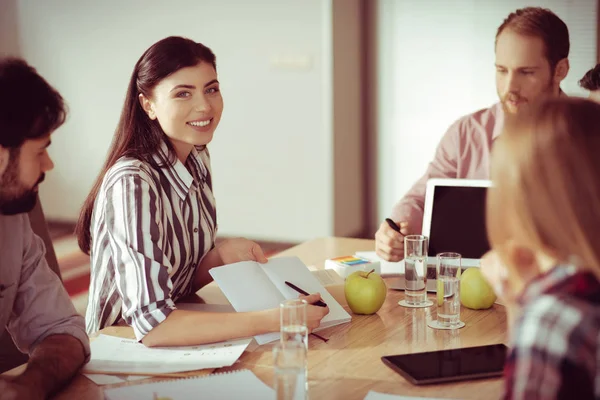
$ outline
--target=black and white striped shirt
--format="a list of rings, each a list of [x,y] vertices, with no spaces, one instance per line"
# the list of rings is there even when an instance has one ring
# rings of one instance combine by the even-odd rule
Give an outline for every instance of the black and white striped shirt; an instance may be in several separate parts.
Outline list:
[[[215,201],[212,191],[209,150],[199,147],[193,149],[185,164],[178,160],[170,164],[167,157],[167,147],[164,142],[155,159],[161,168],[157,169],[142,161],[131,158],[122,158],[106,173],[94,206],[91,225],[91,278],[86,318],[86,332],[91,333],[111,325],[123,318],[127,324],[133,327],[137,339],[141,340],[151,330],[163,321],[176,308],[174,302],[192,292],[195,272],[203,256],[213,247],[217,228]]]

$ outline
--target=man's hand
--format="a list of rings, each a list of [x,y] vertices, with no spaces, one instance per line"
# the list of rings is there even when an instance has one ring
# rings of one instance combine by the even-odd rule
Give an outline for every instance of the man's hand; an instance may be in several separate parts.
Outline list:
[[[376,245],[376,252],[378,256],[387,261],[398,262],[404,258],[404,238],[408,233],[408,223],[404,222],[396,223],[400,228],[400,233],[391,228],[386,221],[383,221],[375,235]]]
[[[50,395],[55,393],[70,381],[83,364],[85,359],[84,346],[79,340],[72,336],[64,334],[56,334],[47,337],[38,344],[30,355],[30,359],[24,372],[6,384],[7,391],[16,395],[20,399],[43,399]],[[9,399],[12,397],[4,397],[4,391],[0,388],[0,399]]]
[[[235,238],[233,239],[227,239],[217,246],[216,249],[224,265],[244,261],[256,261],[260,263],[266,263],[268,260],[260,246],[254,242],[244,238]]]
[[[17,400],[24,399],[39,400],[45,399],[44,393],[40,391],[40,389],[32,385],[28,385],[9,380],[8,380],[0,376],[0,400]]]

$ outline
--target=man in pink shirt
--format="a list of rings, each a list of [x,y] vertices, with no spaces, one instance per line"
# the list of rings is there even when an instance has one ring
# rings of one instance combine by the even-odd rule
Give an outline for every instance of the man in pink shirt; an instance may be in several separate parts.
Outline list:
[[[518,114],[530,105],[548,96],[556,96],[561,93],[560,84],[569,71],[568,55],[570,46],[568,29],[564,22],[550,10],[536,7],[527,7],[510,14],[498,28],[495,43],[496,88],[500,101],[492,106],[461,118],[451,126],[441,140],[433,160],[424,174],[392,209],[391,218],[400,228],[400,232],[394,231],[384,220],[375,235],[377,255],[388,261],[400,261],[404,255],[404,235],[421,233],[426,183],[431,178],[489,179],[490,153],[493,141],[502,132],[504,113]]]

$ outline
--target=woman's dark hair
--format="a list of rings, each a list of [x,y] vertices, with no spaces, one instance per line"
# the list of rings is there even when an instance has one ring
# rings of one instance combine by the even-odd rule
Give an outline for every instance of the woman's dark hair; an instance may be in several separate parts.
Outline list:
[[[595,91],[600,89],[600,64],[597,64],[595,67],[586,72],[586,73],[579,82],[579,85],[583,88],[590,91]]]
[[[122,157],[132,157],[150,164],[155,167],[159,167],[153,158],[164,140],[169,148],[168,158],[175,160],[175,152],[158,122],[149,118],[139,102],[139,93],[148,98],[152,97],[152,91],[161,80],[183,68],[194,66],[202,62],[210,63],[216,69],[216,57],[208,47],[185,38],[179,37],[168,37],[154,44],[148,49],[144,53],[137,62],[131,77],[119,122],[113,137],[107,158],[81,210],[79,219],[75,230],[79,246],[84,253],[89,254],[91,245],[91,221],[94,203],[106,172]]]
[[[63,99],[60,94],[39,75],[34,68],[30,66],[23,60],[14,58],[0,59],[0,146],[7,148],[18,149],[26,140],[37,139],[43,137],[51,133],[63,124],[66,118],[66,109]]]

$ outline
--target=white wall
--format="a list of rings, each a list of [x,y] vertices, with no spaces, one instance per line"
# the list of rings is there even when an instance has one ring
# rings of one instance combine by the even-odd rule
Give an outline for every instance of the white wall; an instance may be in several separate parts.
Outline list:
[[[377,82],[379,90],[377,101],[380,106],[376,115],[378,130],[378,216],[380,221],[388,215],[392,207],[424,172],[440,139],[452,122],[462,116],[487,107],[498,101],[495,88],[494,41],[497,28],[510,12],[525,6],[543,6],[549,8],[565,21],[570,31],[571,45],[570,59],[571,69],[561,88],[569,94],[583,94],[576,84],[586,71],[596,64],[597,1],[587,0],[513,0],[491,1],[467,0],[379,0],[377,10]]]
[[[146,48],[156,41],[170,35],[182,35],[203,43],[214,49],[225,105],[224,115],[211,147],[214,187],[218,205],[219,231],[221,235],[243,235],[255,238],[297,241],[333,233],[331,101],[331,2],[326,0],[180,0],[173,2],[154,0],[115,0],[93,1],[69,0],[18,0],[18,32],[21,54],[62,93],[70,107],[69,121],[54,136],[50,152],[57,165],[40,191],[47,218],[74,220],[103,161],[119,116],[128,81],[136,61]]]

